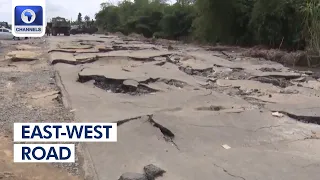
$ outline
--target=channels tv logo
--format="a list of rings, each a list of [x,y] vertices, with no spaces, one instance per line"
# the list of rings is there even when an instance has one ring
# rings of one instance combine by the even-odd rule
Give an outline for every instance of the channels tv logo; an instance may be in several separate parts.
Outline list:
[[[45,1],[43,0],[13,0],[13,20],[14,20],[12,28],[13,35],[19,37],[40,37],[44,35],[45,33],[45,21],[44,13],[45,15],[44,7]]]

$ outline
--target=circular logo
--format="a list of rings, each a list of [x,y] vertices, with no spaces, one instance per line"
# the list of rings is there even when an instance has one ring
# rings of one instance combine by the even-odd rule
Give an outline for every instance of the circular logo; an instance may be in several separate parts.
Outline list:
[[[29,24],[34,22],[36,18],[36,15],[34,11],[30,9],[25,9],[21,14],[21,19],[24,23]]]

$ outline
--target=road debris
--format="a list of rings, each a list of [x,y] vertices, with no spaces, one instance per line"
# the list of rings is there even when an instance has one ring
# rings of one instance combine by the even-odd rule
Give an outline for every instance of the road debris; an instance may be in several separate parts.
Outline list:
[[[136,173],[129,172],[122,174],[118,180],[154,180],[158,177],[162,176],[166,171],[152,164],[151,164],[144,166],[143,171],[144,169],[144,174]]]
[[[153,180],[158,177],[163,175],[166,171],[152,164],[150,164],[148,165],[143,168],[144,170],[144,172],[148,180]]]
[[[273,111],[272,116],[279,117],[279,118],[284,117],[284,114],[278,112],[274,112]]]
[[[226,144],[225,144],[221,146],[223,147],[223,148],[227,150],[232,148],[228,145]]]

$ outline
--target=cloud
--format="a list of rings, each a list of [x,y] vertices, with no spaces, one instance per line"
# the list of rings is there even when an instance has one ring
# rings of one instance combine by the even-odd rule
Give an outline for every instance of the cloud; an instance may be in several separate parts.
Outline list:
[[[83,17],[87,15],[92,18],[94,18],[96,12],[97,13],[100,9],[100,4],[105,1],[101,0],[90,0],[92,1],[84,0],[47,0],[47,18],[51,18],[57,16],[66,17],[64,18],[70,19],[72,18],[73,20],[77,19],[77,16],[79,12],[81,13]]]

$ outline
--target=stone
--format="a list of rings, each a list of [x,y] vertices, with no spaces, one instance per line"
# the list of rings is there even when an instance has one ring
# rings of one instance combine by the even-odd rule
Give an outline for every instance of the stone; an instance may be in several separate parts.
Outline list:
[[[146,176],[148,180],[153,180],[157,177],[162,176],[166,171],[152,164],[150,164],[144,167],[145,176]]]
[[[137,88],[139,84],[140,83],[134,80],[129,79],[124,81],[123,80],[123,85],[132,87]]]
[[[122,174],[118,180],[148,180],[146,176],[144,174],[136,173],[128,172],[123,174]]]

